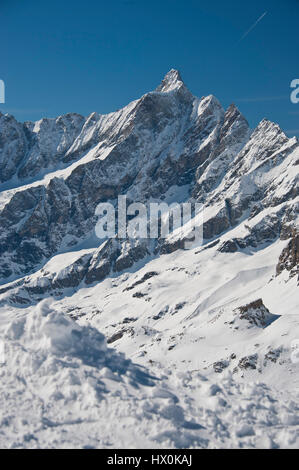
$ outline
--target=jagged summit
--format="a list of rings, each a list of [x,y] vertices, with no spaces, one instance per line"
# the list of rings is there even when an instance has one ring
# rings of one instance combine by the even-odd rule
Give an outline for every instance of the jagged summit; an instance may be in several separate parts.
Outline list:
[[[235,103],[231,103],[227,109],[227,111],[225,112],[232,114],[237,114],[241,115],[241,113],[237,106],[236,107]]]
[[[168,92],[173,90],[182,86],[184,86],[184,83],[182,79],[179,71],[175,69],[171,69],[165,76],[163,80],[159,86],[157,87],[156,91],[161,92]]]
[[[285,133],[278,124],[269,120],[265,118],[260,121],[260,122],[255,129],[253,133],[253,136],[259,135],[263,137],[265,139],[267,135],[267,140],[278,141],[278,145],[282,145],[286,143],[290,140]],[[264,139],[264,146],[266,142]]]

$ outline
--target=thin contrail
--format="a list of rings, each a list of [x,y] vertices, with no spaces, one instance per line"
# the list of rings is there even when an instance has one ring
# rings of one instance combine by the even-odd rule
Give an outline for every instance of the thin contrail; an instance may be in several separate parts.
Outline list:
[[[239,42],[243,40],[257,25],[266,15],[269,12],[265,11],[255,22],[248,30],[244,33]]]

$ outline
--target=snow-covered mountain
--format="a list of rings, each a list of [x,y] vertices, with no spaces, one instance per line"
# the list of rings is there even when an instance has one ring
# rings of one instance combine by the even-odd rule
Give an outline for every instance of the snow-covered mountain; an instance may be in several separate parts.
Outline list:
[[[94,113],[87,117],[72,114],[34,122],[18,123],[12,116],[0,114],[0,329],[7,352],[5,362],[1,368],[1,445],[21,447],[170,447],[299,447],[298,401],[299,343],[299,216],[299,141],[286,136],[279,126],[265,119],[253,130],[233,103],[226,111],[213,95],[196,99],[187,88],[177,70],[170,70],[158,88],[118,111],[105,115]],[[102,242],[95,236],[96,208],[101,201],[116,204],[118,195],[127,195],[128,202],[199,202],[203,204],[203,245],[189,250],[183,249],[188,227],[179,236],[172,234],[165,239],[110,239]]]

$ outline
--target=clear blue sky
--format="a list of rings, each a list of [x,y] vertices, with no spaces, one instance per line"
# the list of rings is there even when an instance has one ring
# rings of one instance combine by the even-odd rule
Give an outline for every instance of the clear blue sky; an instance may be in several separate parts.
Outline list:
[[[279,123],[284,130],[299,135],[299,106],[290,102],[290,81],[299,77],[299,0],[262,0],[249,2],[208,0],[112,0],[108,2],[100,0],[54,0],[50,1],[30,0],[0,0],[0,41],[1,47],[0,78],[6,83],[6,104],[0,106],[1,112],[10,112],[19,120],[36,120],[44,116],[52,117],[73,111],[86,115],[93,111],[105,113],[118,109],[156,87],[170,68],[179,69],[186,84],[197,97],[213,93],[225,107],[234,101],[254,127],[264,116]],[[248,34],[244,35],[264,12],[268,12]]]

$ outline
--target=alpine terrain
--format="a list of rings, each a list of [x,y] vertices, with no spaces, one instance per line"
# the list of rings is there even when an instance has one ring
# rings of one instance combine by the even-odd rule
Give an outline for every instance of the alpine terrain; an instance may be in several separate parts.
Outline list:
[[[92,114],[86,118],[77,114],[69,114],[52,119],[20,123],[10,114],[0,114],[0,445],[10,448],[190,448],[299,448],[299,143],[296,137],[288,138],[278,125],[264,118],[253,130],[233,103],[225,110],[213,95],[196,98],[186,87],[178,71],[171,69],[158,87],[122,109],[107,115]],[[181,231],[173,230],[167,237],[147,238],[135,237],[99,239],[95,232],[98,204],[108,202],[117,208],[119,195],[127,196],[127,203],[199,203],[203,205],[203,241],[187,250],[185,243],[191,231],[188,221]]]

